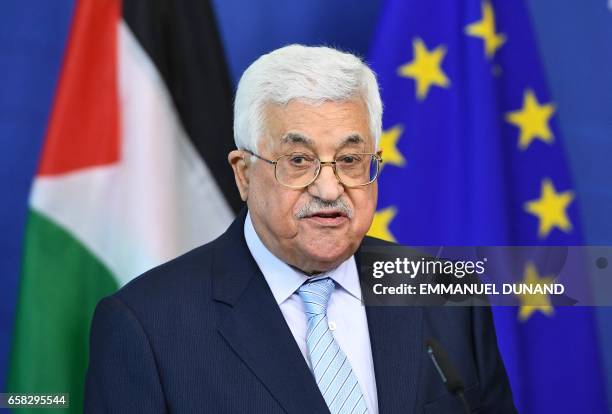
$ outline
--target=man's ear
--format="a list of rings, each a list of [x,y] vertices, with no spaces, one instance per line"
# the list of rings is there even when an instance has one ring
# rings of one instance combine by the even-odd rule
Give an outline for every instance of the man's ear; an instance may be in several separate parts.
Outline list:
[[[236,184],[240,193],[241,199],[246,202],[248,198],[249,179],[247,169],[248,171],[248,166],[245,157],[248,156],[244,151],[236,150],[232,150],[228,155],[228,161],[234,172]]]

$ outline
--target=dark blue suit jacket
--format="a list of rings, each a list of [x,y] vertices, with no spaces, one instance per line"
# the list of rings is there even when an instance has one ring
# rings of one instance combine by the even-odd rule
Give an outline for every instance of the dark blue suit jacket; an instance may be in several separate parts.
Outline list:
[[[263,276],[246,245],[243,232],[246,209],[220,238],[144,274],[98,304],[93,320],[90,345],[90,359],[86,382],[85,412],[92,413],[327,413],[327,408],[308,367]],[[482,307],[427,308],[407,307],[366,307],[373,357],[380,413],[462,413],[463,407],[456,397],[448,394],[424,349],[424,340],[433,336],[444,346],[460,372],[466,386],[465,395],[475,413],[515,413],[508,381],[498,350],[490,309]],[[380,242],[366,237],[363,245]]]

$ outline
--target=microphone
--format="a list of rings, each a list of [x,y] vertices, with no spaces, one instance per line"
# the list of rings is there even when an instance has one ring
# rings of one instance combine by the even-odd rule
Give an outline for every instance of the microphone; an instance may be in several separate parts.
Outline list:
[[[433,338],[429,338],[425,342],[426,349],[441,379],[449,393],[457,396],[462,401],[464,408],[466,414],[470,414],[471,410],[463,392],[464,390],[464,385],[458,372],[442,346]]]

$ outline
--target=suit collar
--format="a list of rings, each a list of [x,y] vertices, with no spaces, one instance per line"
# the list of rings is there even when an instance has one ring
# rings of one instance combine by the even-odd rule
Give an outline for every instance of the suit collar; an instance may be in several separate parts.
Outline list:
[[[244,221],[247,213],[246,207],[244,207],[223,235],[222,234],[215,245],[213,256],[213,283],[212,287],[213,291],[213,299],[227,304],[233,306],[238,300],[252,278],[260,273],[256,263],[250,253],[246,244],[243,232]]]

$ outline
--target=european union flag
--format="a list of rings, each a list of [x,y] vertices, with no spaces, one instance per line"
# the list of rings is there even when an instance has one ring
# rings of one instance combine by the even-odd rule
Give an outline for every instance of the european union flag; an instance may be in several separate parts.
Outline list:
[[[576,198],[556,121],[556,107],[547,90],[525,4],[521,1],[453,0],[388,0],[384,5],[369,61],[379,76],[385,108],[382,144],[384,164],[380,177],[379,208],[370,234],[411,245],[578,245],[581,241]],[[589,308],[561,308],[544,305],[494,309],[499,344],[510,377],[517,406],[523,413],[605,413],[607,409],[593,314]],[[536,266],[525,264],[525,277],[533,280],[541,277]]]

